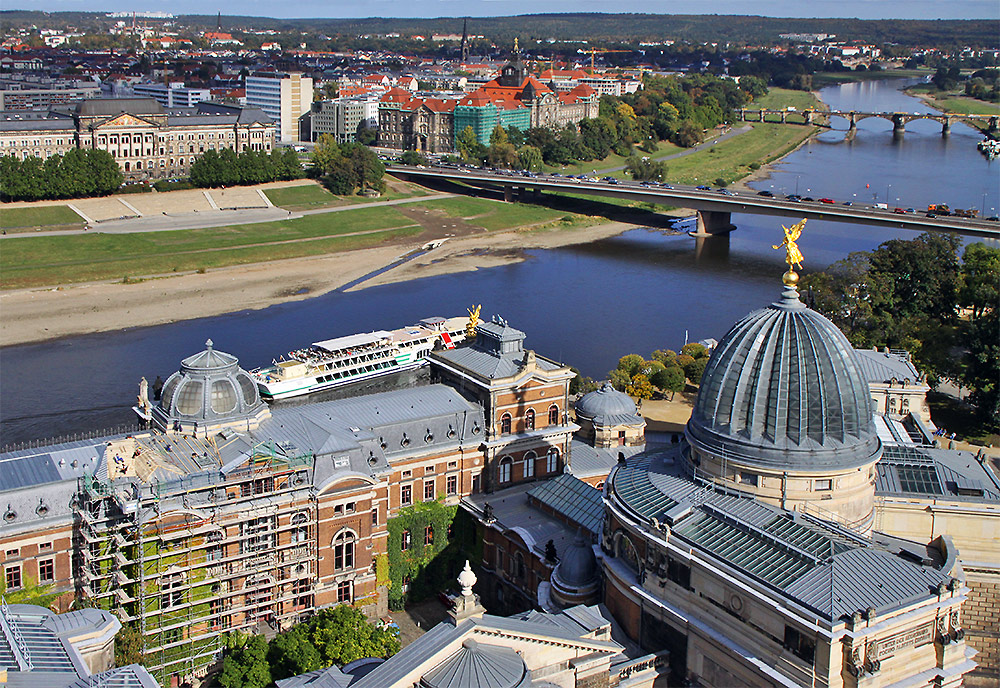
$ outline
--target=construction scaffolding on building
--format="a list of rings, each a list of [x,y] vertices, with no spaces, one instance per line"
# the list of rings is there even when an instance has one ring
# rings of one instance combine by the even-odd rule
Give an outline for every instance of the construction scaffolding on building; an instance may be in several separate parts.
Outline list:
[[[82,477],[75,510],[79,558],[77,562],[78,596],[117,614],[123,624],[131,624],[141,633],[146,667],[164,687],[181,677],[202,677],[221,656],[224,633],[233,630],[273,631],[288,626],[312,610],[318,558],[316,531],[317,515],[311,477],[313,457],[287,445],[257,442],[226,464],[215,438],[196,438],[155,433],[131,438],[135,448],[127,465],[116,456],[120,471],[106,461],[101,474]],[[171,480],[159,480],[160,471],[150,472],[143,481],[135,467],[176,467],[178,456],[202,469]],[[220,434],[222,442],[237,440],[237,433]]]

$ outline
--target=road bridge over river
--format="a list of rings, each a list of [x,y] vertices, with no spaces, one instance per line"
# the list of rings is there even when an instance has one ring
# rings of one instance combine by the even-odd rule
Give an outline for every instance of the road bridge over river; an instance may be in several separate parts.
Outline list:
[[[960,121],[972,124],[985,124],[987,133],[1000,134],[1000,115],[949,113],[872,112],[829,110],[748,109],[741,108],[738,115],[740,121],[754,121],[765,122],[767,117],[778,118],[781,123],[801,123],[809,125],[819,125],[821,119],[833,117],[842,117],[848,120],[850,130],[856,129],[858,122],[870,118],[886,119],[892,123],[894,133],[904,133],[906,123],[919,119],[926,119],[936,121],[942,124],[942,133],[949,133],[953,122]]]
[[[687,208],[697,211],[697,229],[693,235],[703,237],[726,234],[736,228],[731,221],[731,213],[742,213],[823,220],[923,231],[944,231],[972,237],[1000,239],[1000,222],[949,216],[929,217],[922,213],[896,213],[892,210],[857,204],[852,205],[817,202],[804,202],[757,195],[752,192],[736,192],[725,190],[700,189],[684,186],[644,185],[634,182],[609,183],[554,175],[525,176],[514,172],[455,167],[421,167],[389,165],[386,170],[397,177],[413,180],[443,180],[476,186],[502,188],[505,200],[510,201],[520,198],[530,201],[546,191],[630,199],[635,201]]]

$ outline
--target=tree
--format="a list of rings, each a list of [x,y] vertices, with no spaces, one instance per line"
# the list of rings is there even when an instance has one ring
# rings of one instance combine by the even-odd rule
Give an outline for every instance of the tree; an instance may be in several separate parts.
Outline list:
[[[133,623],[125,623],[115,637],[114,645],[116,666],[122,667],[134,664],[140,664],[143,658],[144,646],[143,638],[139,629]]]
[[[892,239],[883,243],[871,253],[869,270],[873,277],[891,281],[893,293],[892,298],[896,314],[906,316],[932,316],[944,322],[952,320],[955,316],[955,307],[959,282],[959,266],[957,251],[962,242],[958,236],[938,233],[925,233],[913,240]]]
[[[639,399],[647,400],[651,398],[654,390],[652,385],[646,375],[639,373],[632,378],[625,391],[628,394]]]
[[[702,131],[692,120],[685,120],[676,131],[675,143],[680,146],[685,148],[692,147],[700,143],[702,136]]]
[[[528,145],[524,145],[517,149],[518,164],[520,168],[524,170],[535,171],[541,170],[543,162],[541,151],[536,147]]]
[[[377,129],[367,127],[363,120],[358,126],[356,134],[356,141],[362,145],[371,146],[375,144],[377,137]]]
[[[340,666],[359,659],[370,657],[388,658],[400,650],[400,643],[395,634],[386,629],[377,628],[369,622],[361,611],[349,605],[339,605],[331,609],[322,610],[308,625],[308,633],[310,639],[324,659],[327,666],[334,664]]]
[[[706,357],[695,359],[683,366],[684,373],[688,380],[697,385],[700,382],[709,359]]]
[[[414,150],[407,150],[400,156],[400,162],[405,165],[415,166],[420,165],[428,165],[428,159]]]
[[[701,343],[692,342],[684,345],[681,349],[681,353],[690,356],[695,359],[704,358],[708,358],[709,355],[707,350]]]
[[[626,373],[629,378],[640,372],[646,362],[643,357],[637,354],[627,354],[619,359],[617,369]]]
[[[997,308],[1000,303],[1000,250],[982,243],[975,243],[967,246],[964,252],[962,262],[962,281],[959,293],[959,304],[971,310],[971,320],[978,320],[988,311]]]
[[[675,363],[677,357],[677,353],[670,349],[666,350],[656,350],[651,355],[652,359],[660,362],[669,367],[669,364]]]
[[[286,677],[295,676],[319,669],[325,668],[326,663],[318,648],[313,644],[310,638],[307,625],[298,625],[285,632],[279,634],[270,642],[268,650],[268,660],[271,666],[272,676],[279,680]]]
[[[263,636],[238,632],[227,635],[225,655],[218,681],[222,688],[265,688],[271,683],[272,679],[268,658],[268,645]]]
[[[1000,309],[996,305],[982,316],[972,322],[966,338],[966,342],[969,350],[965,357],[965,368],[963,380],[973,390],[968,399],[977,411],[977,415],[987,428],[993,430],[1000,430],[1000,338],[998,334],[1000,330]]]
[[[456,148],[464,161],[471,162],[480,162],[485,158],[486,152],[486,148],[479,142],[471,125],[465,127],[456,138]]]
[[[662,180],[666,173],[666,165],[661,161],[655,161],[647,157],[639,157],[634,155],[629,158],[625,170],[637,181],[655,181]]]
[[[650,382],[656,387],[662,391],[671,393],[671,399],[673,399],[673,394],[683,390],[685,386],[685,373],[678,365],[668,365],[656,373],[650,378]]]

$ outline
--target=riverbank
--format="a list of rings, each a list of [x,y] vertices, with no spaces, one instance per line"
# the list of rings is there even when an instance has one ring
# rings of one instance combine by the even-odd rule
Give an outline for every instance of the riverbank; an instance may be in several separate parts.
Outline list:
[[[0,293],[0,346],[43,341],[67,336],[162,324],[246,310],[255,310],[282,303],[301,300],[327,293],[382,269],[420,247],[422,240],[412,243],[361,249],[349,252],[242,265],[128,283],[116,280],[40,289],[13,290]],[[506,231],[450,239],[431,251],[352,287],[352,291],[370,286],[515,263],[524,259],[524,251],[587,243],[619,234],[635,226],[614,222],[595,226]]]

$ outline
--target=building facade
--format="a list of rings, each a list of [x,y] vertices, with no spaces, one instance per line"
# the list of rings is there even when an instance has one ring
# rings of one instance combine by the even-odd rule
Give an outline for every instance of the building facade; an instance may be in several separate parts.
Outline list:
[[[379,127],[379,102],[377,97],[365,95],[361,96],[337,98],[333,100],[313,102],[311,106],[311,141],[317,141],[320,135],[328,134],[333,136],[338,143],[351,143],[355,141],[359,127],[363,124],[366,128],[374,130]]]
[[[187,176],[194,161],[207,150],[221,151],[227,147],[238,152],[249,150],[268,152],[274,147],[275,126],[261,110],[210,103],[199,103],[197,107],[166,110],[152,98],[86,100],[69,109],[52,109],[47,112],[7,112],[0,116],[0,153],[23,159],[32,156],[45,158],[76,148],[93,148],[107,151],[116,159],[127,179],[133,181]]]
[[[284,143],[299,140],[299,118],[310,111],[313,98],[313,79],[298,73],[276,74],[258,73],[246,77],[245,85],[247,106],[260,109],[276,123],[276,135],[278,141]]]
[[[195,107],[199,102],[206,101],[212,98],[210,89],[189,88],[178,82],[169,84],[133,84],[131,88],[135,97],[146,98],[153,98],[163,106],[167,108],[184,107],[184,108]]]

